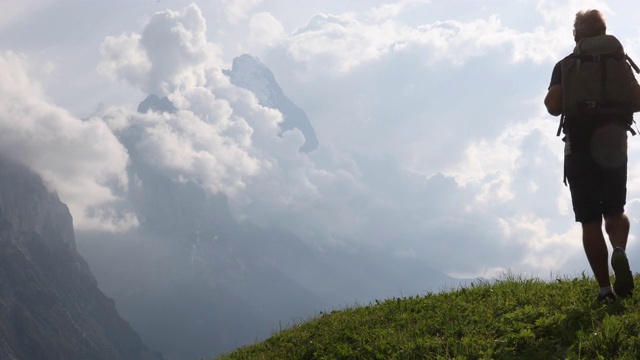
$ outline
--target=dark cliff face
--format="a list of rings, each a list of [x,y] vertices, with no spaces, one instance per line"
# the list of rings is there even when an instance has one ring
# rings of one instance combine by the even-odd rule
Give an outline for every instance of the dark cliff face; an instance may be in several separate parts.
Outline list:
[[[47,191],[40,178],[19,165],[0,159],[0,359],[161,359],[160,355],[151,353],[142,343],[139,337],[117,313],[114,302],[100,291],[86,263],[76,251],[72,219],[68,209],[55,195]]]

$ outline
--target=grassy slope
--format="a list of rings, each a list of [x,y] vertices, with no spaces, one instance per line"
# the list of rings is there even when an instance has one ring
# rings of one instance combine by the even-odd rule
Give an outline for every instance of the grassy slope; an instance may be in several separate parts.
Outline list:
[[[357,306],[325,314],[277,333],[263,342],[242,348],[233,353],[222,356],[219,360],[257,359],[532,359],[640,359],[640,291],[630,298],[605,305],[593,303],[598,287],[593,279],[584,277],[573,279],[559,279],[553,282],[509,277],[492,284],[482,283],[444,293],[382,301],[366,306]]]

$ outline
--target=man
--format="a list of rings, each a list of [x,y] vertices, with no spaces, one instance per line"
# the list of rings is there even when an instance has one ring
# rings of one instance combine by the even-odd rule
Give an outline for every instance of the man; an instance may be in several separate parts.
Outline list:
[[[568,99],[579,97],[580,92],[591,87],[601,88],[599,75],[588,81],[596,84],[592,86],[581,85],[573,87],[568,83],[583,81],[573,75],[590,67],[595,70],[605,60],[592,55],[588,58],[577,54],[582,49],[602,47],[603,39],[614,38],[606,34],[606,24],[603,14],[597,10],[578,11],[574,23],[574,39],[576,43],[576,50],[555,65],[547,95],[544,100],[548,112],[553,116],[564,115],[561,125],[565,135],[565,179],[569,185],[576,222],[581,222],[583,247],[592,270],[600,288],[597,301],[606,301],[631,295],[634,286],[633,278],[625,251],[629,232],[630,223],[625,213],[627,172],[627,132],[633,120],[633,112],[640,111],[640,88],[627,61],[622,60],[612,66],[624,69],[623,75],[618,75],[617,82],[610,92],[617,92],[619,97],[627,96],[628,107],[616,107],[605,101],[583,101],[583,106],[574,106]],[[602,228],[603,217],[606,231],[613,249],[611,264],[615,274],[615,282],[612,290],[609,277],[608,252]]]

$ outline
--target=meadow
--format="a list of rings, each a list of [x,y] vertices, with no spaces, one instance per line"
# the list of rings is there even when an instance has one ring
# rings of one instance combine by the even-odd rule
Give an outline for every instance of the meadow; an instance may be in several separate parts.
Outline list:
[[[594,279],[584,275],[580,277],[555,279],[551,281],[509,275],[492,282],[480,281],[460,288],[417,296],[389,299],[364,305],[360,304],[320,314],[314,318],[301,321],[280,330],[264,341],[222,356],[218,360],[257,360],[290,359],[294,360],[369,359],[605,359],[640,359],[640,311],[638,295],[608,303],[597,303],[595,299],[598,287]]]

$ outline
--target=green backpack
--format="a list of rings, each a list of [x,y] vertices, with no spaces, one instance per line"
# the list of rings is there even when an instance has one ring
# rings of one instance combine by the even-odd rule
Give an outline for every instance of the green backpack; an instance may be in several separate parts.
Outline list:
[[[575,47],[573,53],[561,62],[562,78],[563,110],[557,135],[565,128],[567,120],[571,123],[574,119],[589,118],[596,118],[606,115],[608,119],[614,119],[625,122],[631,132],[636,135],[631,126],[633,119],[633,105],[632,90],[633,76],[630,66],[640,75],[640,70],[630,57],[624,53],[622,44],[613,35],[601,35],[580,40]]]

